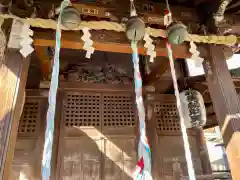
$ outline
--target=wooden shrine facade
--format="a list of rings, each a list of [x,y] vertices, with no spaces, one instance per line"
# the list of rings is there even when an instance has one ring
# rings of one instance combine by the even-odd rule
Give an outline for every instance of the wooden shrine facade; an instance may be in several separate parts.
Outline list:
[[[58,98],[58,105],[55,126],[56,126],[53,152],[52,173],[52,179],[61,179],[106,180],[116,179],[123,180],[130,179],[135,168],[136,158],[137,138],[136,134],[137,128],[137,123],[135,107],[134,96],[131,85],[126,88],[115,88],[105,85],[102,90],[97,84],[94,88],[86,89],[87,85],[83,85],[79,88],[61,89]],[[156,124],[156,128],[152,129],[154,133],[150,133],[152,146],[157,147],[157,149],[153,149],[154,157],[155,179],[176,179],[180,176],[187,176],[186,162],[184,156],[184,151],[179,121],[177,115],[177,111],[175,103],[175,99],[173,95],[165,95],[149,94],[148,99],[148,120],[149,124]],[[29,179],[39,179],[41,176],[41,156],[44,140],[44,128],[47,99],[46,95],[47,91],[28,90],[26,93],[26,100],[19,126],[15,152],[13,160],[11,179],[16,180],[22,177]],[[193,130],[189,132],[189,137],[193,158],[195,170],[197,175],[203,174],[205,166],[201,161],[202,147],[201,141],[197,130]]]
[[[65,70],[60,78],[69,81],[68,83],[60,83],[56,119],[55,143],[52,165],[52,169],[57,171],[52,173],[52,178],[55,179],[66,177],[76,178],[76,174],[82,167],[87,174],[81,173],[81,176],[88,178],[97,176],[101,179],[111,178],[113,174],[120,178],[129,178],[125,171],[131,174],[136,159],[136,151],[137,127],[136,116],[134,108],[133,87],[126,83],[112,86],[101,84],[97,85],[91,84],[81,84],[81,82],[71,82],[79,79],[78,74],[72,73],[64,74]],[[36,156],[42,153],[42,149],[44,138],[44,124],[47,105],[47,98],[48,90],[43,91],[37,90],[30,91],[26,90],[26,95],[25,107],[22,113],[18,112],[18,117],[22,114],[21,119],[11,119],[15,116],[6,116],[13,121],[6,121],[11,129],[7,132],[12,134],[7,137],[15,138],[16,144],[13,140],[10,142],[15,144],[15,148],[10,151],[5,151],[7,159],[3,161],[8,162],[3,169],[3,176],[9,178],[11,174],[17,178],[20,176],[27,176],[33,178],[40,178],[41,156]],[[180,132],[178,119],[176,116],[176,108],[174,95],[155,93],[148,93],[153,90],[147,86],[144,90],[148,120],[147,120],[150,143],[153,150],[153,157],[159,157],[153,160],[153,171],[154,177],[178,177],[180,173],[187,177],[186,167],[184,159],[184,153],[181,141],[182,137]],[[188,136],[192,145],[193,158],[195,163],[195,169],[197,174],[210,174],[211,170],[209,167],[205,144],[201,136],[201,132],[193,130]],[[19,103],[14,104],[12,108],[21,111],[24,103],[24,95],[25,85],[20,86],[16,83],[26,83],[26,74],[27,70],[22,70],[30,66],[21,63],[15,73],[22,79],[19,81],[15,80],[16,88],[21,88],[22,95]],[[212,74],[209,74],[208,83],[212,85],[213,78],[217,78],[214,73],[215,71],[219,72],[218,67],[213,64],[207,64],[208,70],[212,67]],[[219,61],[225,70],[221,72],[228,73],[230,79],[227,83],[232,83],[232,88],[235,90],[230,74],[226,66],[225,61]],[[111,151],[106,151],[113,146],[118,150],[120,155],[115,154]],[[9,71],[9,76],[3,76],[6,82],[13,78],[11,73],[15,71]],[[90,168],[92,161],[100,163],[93,169]],[[29,77],[37,77],[32,75],[33,61],[30,67]],[[217,98],[217,103],[213,103],[213,107],[220,105],[221,98]],[[228,131],[224,138],[229,138],[232,129],[227,129]],[[15,102],[15,96],[13,95],[7,100]],[[206,96],[205,103],[212,103],[208,96]],[[17,66],[15,63],[7,65],[8,68]],[[221,117],[220,112],[215,110],[217,118]],[[172,167],[179,167],[179,163],[182,164],[175,172]],[[233,101],[238,101],[237,94]],[[83,168],[82,164],[90,164]],[[26,59],[24,59],[24,63],[30,62]],[[126,117],[121,113],[126,111]],[[228,145],[231,154],[231,144]],[[109,160],[106,154],[113,158]],[[117,60],[115,55],[111,59]],[[167,76],[163,76],[165,80],[169,78]],[[220,90],[221,86],[213,91]],[[91,154],[85,157],[86,152]],[[1,111],[4,115],[5,108]],[[22,58],[18,56],[20,63]],[[159,60],[160,64],[165,60]],[[39,78],[33,78],[34,82]],[[8,148],[12,147],[8,142]],[[114,143],[110,143],[109,138]],[[82,147],[82,143],[87,146]],[[174,150],[179,148],[179,152]],[[126,158],[124,153],[128,153]],[[167,147],[163,150],[161,147]],[[124,145],[125,142],[130,144]],[[2,91],[5,93],[10,91]],[[120,112],[117,108],[121,108]],[[231,143],[230,139],[226,139]],[[88,149],[96,149],[91,151]],[[73,169],[76,165],[77,169]],[[78,159],[78,162],[73,160]],[[232,171],[231,161],[230,166]],[[82,139],[80,143],[79,138]]]
[[[55,121],[55,129],[52,166],[52,179],[76,179],[79,172],[82,179],[129,179],[136,162],[138,132],[133,92],[131,84],[132,80],[121,68],[117,70],[120,76],[110,77],[101,79],[94,77],[86,77],[95,83],[87,84],[81,83],[86,80],[84,76],[79,76],[79,69],[84,73],[78,63],[84,61],[77,59],[84,45],[81,39],[82,32],[75,31],[63,31],[61,42],[61,56],[65,56],[61,62],[60,82]],[[21,178],[30,179],[41,179],[41,156],[43,147],[48,88],[39,85],[50,81],[52,50],[55,44],[55,28],[43,29],[42,24],[33,26],[32,22],[34,53],[24,59],[17,50],[6,46],[10,35],[12,20],[5,20],[2,29],[0,63],[0,157],[0,180],[17,179]],[[141,58],[144,86],[143,90],[147,113],[147,128],[153,155],[153,179],[172,179],[187,175],[179,123],[176,112],[176,108],[171,76],[169,76],[169,64],[164,36],[165,31],[159,31],[165,28],[163,21],[165,2],[143,1],[136,4],[139,15],[149,27],[156,28],[161,37],[152,37],[157,56],[148,73],[144,63],[146,52],[143,42],[139,42],[139,51]],[[198,48],[204,60],[205,77],[201,80],[188,77],[184,69],[184,59],[191,57],[188,41],[179,45],[173,45],[173,55],[176,60],[176,66],[180,90],[190,87],[197,89],[203,94],[208,115],[207,126],[219,125],[223,136],[233,180],[240,180],[239,140],[239,117],[240,107],[238,95],[239,91],[239,80],[234,82],[225,62],[227,58],[225,52],[238,53],[239,46],[227,48],[222,45],[208,44],[200,44]],[[175,0],[170,3],[175,20],[180,21],[189,27],[191,33],[199,35],[218,34],[224,35],[233,34],[239,37],[239,0],[226,1],[188,0]],[[122,6],[117,6],[115,1],[102,0],[98,2],[88,3],[73,2],[73,7],[78,10],[83,21],[106,21],[116,23],[127,23],[129,2],[122,1]],[[15,1],[1,0],[1,18],[14,15],[23,18],[41,18],[42,21],[51,19],[55,22],[60,1]],[[124,60],[131,64],[131,60],[121,56],[131,54],[132,50],[124,32],[109,31],[104,29],[91,31],[93,45],[96,51],[101,51],[104,61],[108,52],[117,53],[110,59],[131,68]],[[212,174],[201,130],[191,129],[189,133],[189,139],[192,149],[195,170],[197,175],[204,174]],[[63,68],[67,60],[75,60],[70,68]],[[118,84],[111,87],[108,81]],[[106,67],[115,72],[111,65]],[[237,37],[236,44],[240,41]]]

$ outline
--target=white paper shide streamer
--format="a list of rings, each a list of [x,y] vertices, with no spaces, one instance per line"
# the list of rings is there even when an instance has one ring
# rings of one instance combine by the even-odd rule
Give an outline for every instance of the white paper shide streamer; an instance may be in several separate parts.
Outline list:
[[[19,50],[19,51],[22,55],[22,56],[26,58],[29,55],[34,51],[34,48],[32,46],[33,40],[31,37],[33,36],[33,32],[30,28],[30,26],[29,24],[19,20],[14,20],[12,26],[12,27],[8,44],[8,48],[20,49]]]
[[[84,45],[83,48],[86,52],[86,58],[90,59],[92,54],[93,54],[95,49],[92,45],[93,45],[93,41],[90,39],[91,35],[89,31],[89,28],[85,27],[81,30],[83,31],[83,36],[80,38],[84,41]]]
[[[194,63],[196,67],[197,67],[201,66],[204,60],[204,59],[200,57],[200,53],[197,49],[197,47],[193,41],[190,42],[190,47],[189,52],[193,53],[192,54],[191,59],[194,60]]]
[[[153,41],[151,38],[148,33],[145,33],[144,39],[145,43],[144,46],[147,50],[147,55],[151,56],[150,57],[149,61],[152,62],[154,62],[154,58],[156,58],[155,44],[154,46]]]
[[[22,41],[21,39],[20,45],[21,47],[20,52],[25,58],[29,55],[34,51],[33,47],[30,45],[33,43],[33,39],[30,37],[33,36],[33,32],[30,28],[30,25],[26,23],[24,23],[21,34]]]

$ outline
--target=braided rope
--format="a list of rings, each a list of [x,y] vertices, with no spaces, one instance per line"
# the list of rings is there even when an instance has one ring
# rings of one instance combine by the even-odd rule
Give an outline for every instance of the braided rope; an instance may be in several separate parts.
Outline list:
[[[189,147],[188,137],[186,129],[184,122],[184,117],[182,108],[180,98],[180,94],[178,89],[178,85],[176,75],[174,64],[173,56],[172,51],[171,45],[167,42],[166,44],[168,52],[169,62],[170,60],[170,66],[173,82],[175,93],[177,105],[178,113],[179,113],[181,130],[183,139],[185,154],[185,158],[186,158],[189,180],[196,180],[195,171],[194,173],[193,163],[191,155],[190,146]]]
[[[132,47],[133,54],[132,55],[132,59],[134,67],[134,74],[135,86],[136,102],[138,113],[139,121],[139,125],[140,137],[138,145],[138,161],[135,173],[133,179],[136,180],[141,180],[143,179],[148,180],[152,180],[151,171],[151,152],[147,137],[146,136],[145,114],[145,110],[143,102],[142,93],[142,80],[139,68],[139,58],[138,54],[137,43],[136,41],[132,41],[131,47]]]
[[[185,41],[189,41],[188,42],[192,41],[198,43],[219,44],[227,45],[231,46],[235,44],[240,44],[240,37],[237,37],[233,35],[225,36],[218,36],[214,35],[208,36],[204,36],[193,34],[189,34]],[[89,29],[96,30],[110,30],[120,32],[124,32],[125,30],[125,24],[120,24],[115,22],[103,21],[82,21],[78,28],[74,29],[76,31],[80,30],[84,27],[88,27]],[[35,27],[47,29],[56,29],[57,27],[57,23],[56,21],[51,19],[31,18],[20,18],[16,16],[12,15],[5,14],[1,14],[0,17],[6,19],[11,18],[20,20],[25,22],[29,24],[33,27]],[[160,37],[165,38],[166,34],[165,30],[161,29],[156,29],[148,27],[149,28],[146,28],[147,33],[151,35],[153,37]],[[70,30],[62,26],[61,24],[60,27],[63,30]]]
[[[49,105],[47,113],[46,129],[45,134],[45,138],[43,154],[42,163],[42,179],[45,180],[50,180],[51,168],[52,149],[53,143],[54,127],[54,123],[56,104],[56,98],[58,86],[59,68],[59,56],[60,52],[61,36],[61,31],[60,27],[61,21],[62,10],[70,4],[70,0],[64,0],[61,4],[60,13],[58,20],[57,28],[56,33],[56,44],[55,48],[54,61],[50,86],[48,101],[49,101]]]

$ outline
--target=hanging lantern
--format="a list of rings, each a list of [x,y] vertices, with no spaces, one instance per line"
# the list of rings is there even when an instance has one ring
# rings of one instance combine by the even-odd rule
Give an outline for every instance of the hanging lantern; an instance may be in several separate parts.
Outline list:
[[[144,37],[145,33],[145,24],[143,20],[141,18],[137,17],[132,17],[127,21],[126,28],[126,35],[129,40],[133,40],[138,41],[142,39]]]
[[[167,30],[167,34],[168,40],[171,44],[180,44],[184,42],[188,34],[186,26],[182,25],[184,24],[178,23],[173,23],[169,26],[168,26]]]
[[[63,10],[61,20],[61,24],[65,27],[71,30],[75,29],[80,26],[81,20],[80,15],[78,11],[74,8],[72,7],[68,7]]]
[[[180,97],[182,108],[184,119],[184,121],[186,128],[201,127],[205,125],[206,123],[206,111],[203,98],[201,94],[198,91],[189,89],[190,90],[186,90],[180,93]]]

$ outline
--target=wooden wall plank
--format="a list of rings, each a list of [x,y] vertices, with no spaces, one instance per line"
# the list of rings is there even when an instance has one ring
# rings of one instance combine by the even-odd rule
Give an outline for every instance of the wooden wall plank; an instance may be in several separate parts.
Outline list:
[[[227,155],[229,161],[230,167],[232,174],[233,180],[240,180],[240,170],[239,172],[240,160],[239,154],[240,152],[240,144],[239,146],[240,138],[239,130],[240,128],[240,120],[239,116],[240,110],[240,104],[238,96],[224,57],[223,48],[225,47],[218,45],[209,45],[208,48],[209,52],[208,57],[206,57],[208,61],[204,62],[204,67],[209,90],[213,104],[214,108],[221,131],[226,149]]]
[[[0,92],[1,96],[0,111],[1,128],[0,131],[0,164],[0,179],[7,180],[11,171],[12,166],[12,162],[15,146],[18,129],[18,126],[25,99],[25,88],[28,71],[30,60],[30,58],[24,59],[19,52],[9,50],[6,54],[6,58],[4,62],[0,68]]]
[[[61,158],[64,148],[64,142],[63,144],[64,138],[64,129],[63,124],[61,119],[62,117],[62,113],[57,113],[55,117],[55,123],[54,138],[54,142],[52,154],[52,163],[51,174],[52,172],[51,178],[52,180],[59,179],[60,179],[60,175],[61,163],[62,159]],[[63,100],[63,93],[58,93],[57,98],[57,106],[56,111],[58,112],[62,112],[63,110],[63,104],[62,106]]]

